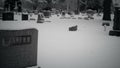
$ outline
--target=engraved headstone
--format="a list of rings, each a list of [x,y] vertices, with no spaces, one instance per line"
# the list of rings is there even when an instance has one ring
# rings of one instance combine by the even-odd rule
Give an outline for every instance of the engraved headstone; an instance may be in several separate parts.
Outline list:
[[[120,0],[113,0],[113,5],[115,9],[114,13],[114,17],[113,30],[112,29],[109,33],[110,36],[120,36]]]
[[[38,23],[44,23],[43,14],[38,14],[37,24]]]
[[[22,20],[28,20],[28,14],[22,14]]]
[[[103,22],[102,26],[104,26],[104,31],[106,31],[107,26],[110,26],[110,23],[108,22]]]
[[[27,29],[23,30],[0,30],[0,68],[23,68],[31,66],[36,66],[37,64],[37,45],[38,31],[35,29]]]
[[[78,26],[76,25],[74,26],[69,27],[69,31],[77,31]]]
[[[111,30],[109,33],[110,36],[119,36],[120,38],[120,31],[118,30]]]

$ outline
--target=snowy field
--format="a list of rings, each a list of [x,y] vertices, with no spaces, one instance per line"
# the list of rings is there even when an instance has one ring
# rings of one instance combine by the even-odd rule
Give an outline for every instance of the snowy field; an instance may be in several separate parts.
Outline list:
[[[78,17],[83,17],[81,18],[85,17],[81,15],[77,16],[74,17],[77,19],[61,19],[55,15],[48,19],[45,19],[46,22],[39,24],[41,23],[36,23],[36,21],[21,21],[21,17],[20,15],[18,16],[19,15],[15,16],[16,19],[20,19],[17,21],[4,21],[4,22],[0,20],[0,29],[6,30],[6,29],[10,30],[14,30],[30,28],[35,28],[39,30],[38,45],[38,66],[40,66],[42,68],[120,68],[120,37],[113,36],[109,36],[109,31],[112,30],[113,23],[111,20],[110,25],[111,26],[108,26],[106,31],[104,31],[104,27],[102,25],[103,21],[102,20],[102,16],[100,17],[94,15],[95,19],[94,20],[90,20],[78,19]],[[78,25],[78,30],[72,32],[68,30],[68,28],[76,25]],[[32,16],[37,19],[37,17],[36,15]],[[47,21],[51,21],[52,22],[47,22]]]

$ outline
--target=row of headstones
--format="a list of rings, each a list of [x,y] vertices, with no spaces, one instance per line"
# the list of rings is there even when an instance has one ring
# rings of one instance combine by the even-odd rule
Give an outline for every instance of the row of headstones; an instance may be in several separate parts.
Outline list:
[[[6,12],[8,13],[3,13],[2,16],[2,20],[5,21],[14,21],[15,20],[14,17],[14,13],[12,12]],[[43,15],[42,14],[38,14],[37,23],[43,23],[44,22]],[[22,21],[26,21],[29,20],[29,14],[22,14]],[[35,20],[35,18],[30,18],[30,20]]]
[[[93,15],[95,14],[95,11],[91,10],[88,10],[86,13],[87,17],[81,18],[83,17],[78,17],[78,19],[83,19],[87,20],[94,19]],[[75,18],[74,17],[73,13],[68,12],[68,16],[69,14],[71,17],[64,17],[67,15],[66,14],[65,12],[62,12],[62,17],[64,18],[59,18],[62,19],[71,19],[71,18],[72,17],[72,19],[73,19],[77,19]]]
[[[63,12],[62,13],[63,16],[67,14],[66,13],[69,15],[74,15],[72,14],[79,15],[80,13],[83,14],[87,14],[89,16],[90,14],[90,16],[95,14],[97,12],[95,10],[89,9],[88,10],[79,12],[75,13],[77,12]],[[98,15],[99,17],[99,14]]]
[[[38,39],[38,30],[33,28],[32,29],[28,29],[16,30],[0,30],[0,57],[1,55],[0,60],[0,68],[25,68],[31,66],[36,66],[37,64],[37,55],[38,43],[37,45]]]
[[[14,13],[9,13],[11,12],[7,13],[3,13],[2,17],[3,16],[2,20],[3,18],[3,21],[13,21],[14,19]],[[109,34],[113,36],[116,35],[116,36],[120,36],[120,30],[111,30]],[[43,20],[39,14],[38,17],[37,23],[43,23],[44,22],[44,18]],[[28,20],[28,14],[22,14],[22,20]],[[72,31],[76,31],[77,29],[76,25],[75,27],[73,26],[72,28],[71,26],[69,30]],[[108,23],[103,23],[103,25],[106,32],[106,26],[110,26],[109,25]],[[118,26],[119,24],[118,22],[118,25],[114,23],[114,24]],[[116,19],[113,20],[116,22]],[[119,18],[119,16],[116,17]],[[117,12],[117,14],[118,14],[118,13]],[[115,29],[115,26],[114,27]],[[119,28],[120,28],[120,27],[119,26]]]
[[[113,26],[113,30],[110,30],[109,33],[110,36],[120,36],[120,8],[119,7],[115,7],[114,17],[114,21],[112,22],[114,22]],[[88,17],[83,18],[86,20],[93,19],[95,19],[91,16],[94,14],[94,11],[90,10],[88,10],[87,13]],[[103,22],[102,26],[104,26],[104,31],[106,31],[107,26],[110,26],[110,23],[108,22]],[[73,26],[68,29],[71,31],[76,31],[77,30],[77,26]],[[80,16],[78,19],[82,19]],[[63,13],[63,17],[65,14],[66,13]]]
[[[12,12],[6,12],[8,13],[3,13],[2,16],[2,20],[5,21],[14,21],[14,13]],[[26,14],[22,14],[22,20],[28,20],[28,15]]]

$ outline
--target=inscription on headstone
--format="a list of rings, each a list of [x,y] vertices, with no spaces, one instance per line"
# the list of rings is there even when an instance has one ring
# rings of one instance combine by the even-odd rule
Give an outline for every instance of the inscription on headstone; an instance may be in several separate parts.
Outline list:
[[[20,36],[5,36],[1,37],[0,42],[1,42],[0,45],[1,43],[3,47],[8,46],[14,46],[18,45],[31,44],[31,36],[29,35],[24,35]]]

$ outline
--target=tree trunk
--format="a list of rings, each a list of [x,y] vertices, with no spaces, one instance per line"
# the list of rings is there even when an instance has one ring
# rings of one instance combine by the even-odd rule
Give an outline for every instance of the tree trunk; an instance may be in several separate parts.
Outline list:
[[[103,3],[103,20],[111,21],[111,6],[112,0],[104,0]]]

